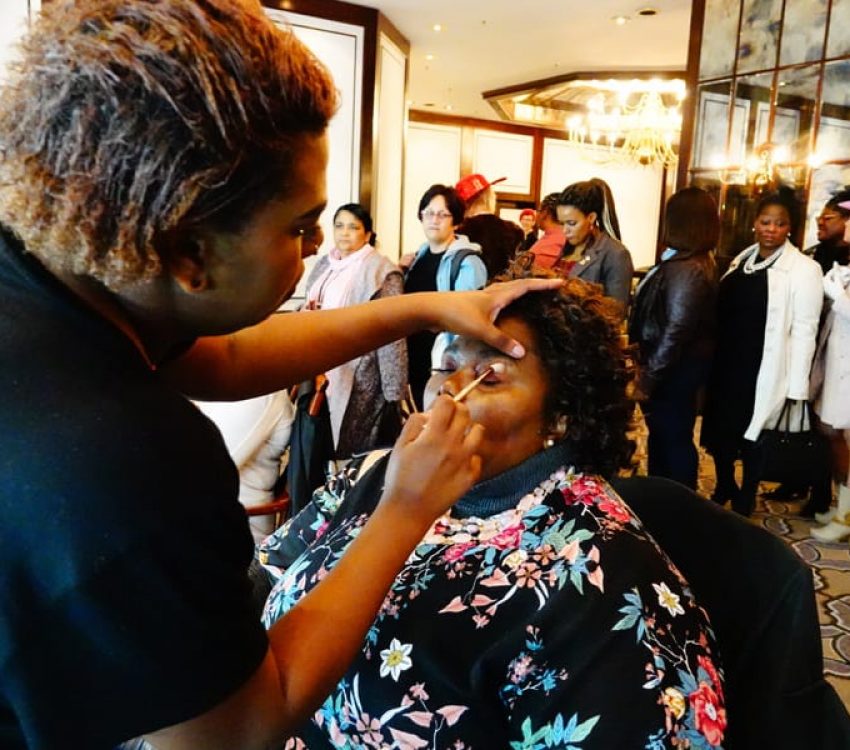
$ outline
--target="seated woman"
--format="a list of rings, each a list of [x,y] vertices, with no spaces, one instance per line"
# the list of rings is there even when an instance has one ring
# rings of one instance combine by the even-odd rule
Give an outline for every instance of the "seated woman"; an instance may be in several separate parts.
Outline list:
[[[726,723],[721,673],[711,627],[683,579],[606,480],[629,460],[632,446],[624,435],[631,408],[625,393],[628,378],[618,334],[618,313],[593,284],[569,279],[562,289],[518,300],[501,313],[497,325],[526,345],[527,357],[513,362],[480,341],[462,337],[453,340],[427,387],[427,400],[441,393],[455,396],[474,379],[489,372],[464,401],[473,419],[486,428],[480,449],[483,479],[433,525],[400,572],[354,663],[310,723],[294,734],[307,748],[341,747],[357,737],[358,746],[415,748],[566,747],[597,748],[690,746],[721,747]],[[387,470],[385,457],[372,463],[356,482],[341,476],[315,495],[314,502],[265,550],[271,563],[286,568],[266,604],[267,624],[284,614],[333,567],[374,509]],[[507,275],[547,274],[515,265]]]

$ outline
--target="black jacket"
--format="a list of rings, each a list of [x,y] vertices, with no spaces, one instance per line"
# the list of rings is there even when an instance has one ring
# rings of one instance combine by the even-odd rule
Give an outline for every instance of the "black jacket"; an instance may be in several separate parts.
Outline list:
[[[512,222],[504,220],[492,214],[479,214],[465,219],[456,232],[466,236],[471,241],[481,245],[481,254],[488,273],[488,280],[505,271],[516,253],[523,240],[523,232],[521,228]]]
[[[638,289],[631,313],[629,328],[630,341],[638,346],[639,373],[638,386],[647,396],[662,381],[671,368],[686,358],[710,359],[713,351],[717,281],[716,267],[710,255],[678,253],[671,258],[658,264],[647,276]]]

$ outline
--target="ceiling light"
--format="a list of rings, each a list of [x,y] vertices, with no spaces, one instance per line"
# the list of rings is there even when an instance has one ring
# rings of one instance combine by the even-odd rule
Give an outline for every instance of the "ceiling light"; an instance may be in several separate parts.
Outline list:
[[[434,59],[434,55],[430,53],[425,55],[425,59],[429,61],[431,61]]]
[[[451,104],[446,104],[444,108],[445,108],[446,111],[451,111],[453,108]]]
[[[616,24],[621,26],[626,24],[630,19],[628,16],[620,15],[612,18],[611,20]]]
[[[680,79],[643,81],[636,79],[628,81],[611,79],[604,82],[597,82],[598,88],[587,100],[585,113],[572,115],[565,123],[569,140],[580,144],[607,145],[611,153],[617,153],[628,159],[644,164],[658,163],[669,166],[678,161],[674,146],[678,139],[682,120],[679,91],[684,89],[684,81]],[[594,81],[584,81],[591,88]]]
[[[434,24],[432,28],[433,28],[433,31],[438,32],[439,32],[443,29],[442,28],[441,24]]]

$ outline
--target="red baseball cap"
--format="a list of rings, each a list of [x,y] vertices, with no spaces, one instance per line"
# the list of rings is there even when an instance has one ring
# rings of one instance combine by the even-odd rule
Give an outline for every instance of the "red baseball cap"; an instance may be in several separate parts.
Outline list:
[[[464,202],[468,202],[489,187],[493,185],[506,180],[508,178],[504,177],[489,182],[482,174],[474,173],[461,178],[455,186],[455,190]]]
[[[536,217],[536,214],[534,210],[529,208],[524,208],[519,215],[520,220],[526,216]]]

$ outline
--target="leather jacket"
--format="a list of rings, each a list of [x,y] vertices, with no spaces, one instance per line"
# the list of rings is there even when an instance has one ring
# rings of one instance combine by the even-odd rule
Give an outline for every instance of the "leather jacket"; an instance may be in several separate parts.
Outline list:
[[[629,329],[630,342],[638,346],[638,359],[640,366],[637,386],[648,396],[674,366],[687,358],[710,359],[713,354],[716,319],[717,272],[713,258],[706,254],[678,253],[671,258],[663,261],[653,268],[638,288],[630,316]]]

